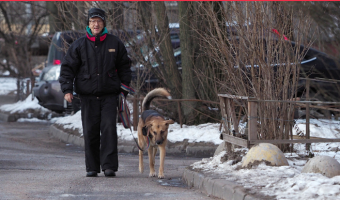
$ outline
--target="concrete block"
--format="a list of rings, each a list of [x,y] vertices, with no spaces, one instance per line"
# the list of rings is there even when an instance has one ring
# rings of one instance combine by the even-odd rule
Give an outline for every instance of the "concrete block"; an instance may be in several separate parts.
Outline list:
[[[212,195],[222,199],[229,200],[231,200],[233,197],[234,191],[234,187],[238,186],[233,183],[228,181],[227,181],[223,179],[215,179],[214,182],[213,191]]]
[[[49,134],[56,138],[61,140],[62,141],[66,143],[68,143],[76,145],[83,147],[84,147],[84,140],[83,138],[78,136],[72,135],[61,130],[52,125],[51,125],[49,129]]]
[[[7,114],[1,113],[0,114],[0,120],[3,121],[7,122],[8,116]]]
[[[76,139],[75,144],[76,145],[83,147],[85,146],[84,143],[84,138],[80,137],[77,137],[77,141]]]
[[[246,195],[244,199],[245,200],[261,200],[261,198],[257,198],[251,195]]]
[[[123,145],[125,146],[118,146],[118,152],[121,153],[133,153],[134,151],[134,146],[127,146]]]
[[[70,144],[74,144],[75,142],[75,137],[76,136],[72,135],[69,134],[66,142]]]
[[[233,200],[244,200],[245,196],[246,196],[246,192],[244,188],[239,186],[238,186],[234,188],[234,191]]]
[[[185,152],[186,151],[184,151],[180,148],[170,148],[166,147],[166,153],[170,155],[173,154],[183,154],[184,156]]]
[[[209,177],[205,177],[203,181],[202,188],[202,190],[208,194],[212,195],[213,191],[214,182],[213,178]]]
[[[205,157],[212,157],[216,149],[216,147],[211,147],[195,146],[188,146],[186,149],[186,155],[188,156]]]
[[[193,180],[194,184],[194,187],[201,189],[202,187],[204,178],[205,178],[203,174],[196,172],[194,172],[194,176]]]
[[[69,134],[66,133],[60,130],[58,130],[54,132],[55,137],[60,139],[65,142],[67,142],[69,137]]]
[[[301,172],[304,173],[319,173],[329,178],[340,175],[340,163],[335,159],[331,157],[327,156],[316,156],[308,161],[305,165]]]
[[[194,172],[193,172],[187,168],[186,168],[183,173],[182,178],[182,179],[188,187],[194,187]]]
[[[242,167],[247,167],[252,165],[255,161],[259,161],[259,162],[263,161],[267,161],[271,163],[271,165],[276,166],[287,166],[289,165],[287,160],[281,150],[276,146],[272,144],[268,143],[260,143],[260,144],[253,146],[248,152],[244,158],[242,162]]]
[[[9,122],[13,122],[17,121],[18,117],[14,114],[10,114],[0,113],[0,120],[2,121]]]

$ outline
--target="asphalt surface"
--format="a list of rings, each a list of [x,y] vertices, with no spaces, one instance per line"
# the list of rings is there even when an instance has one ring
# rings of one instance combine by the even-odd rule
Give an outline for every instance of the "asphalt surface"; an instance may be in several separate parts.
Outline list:
[[[119,169],[115,178],[107,178],[101,173],[99,177],[91,178],[85,177],[84,151],[81,147],[74,145],[65,143],[49,135],[48,130],[51,124],[41,123],[0,122],[0,199],[184,199],[216,199],[198,190],[188,188],[181,180],[183,172],[186,167],[200,159],[188,157],[175,157],[167,156],[165,160],[165,179],[151,178],[148,177],[148,160],[146,154],[144,159],[145,171],[143,175],[138,172],[138,156],[131,154],[119,154]],[[159,166],[159,156],[156,159],[156,170]]]
[[[213,155],[217,147],[216,145],[201,143],[190,144],[186,141],[179,142],[167,145],[167,155],[165,161],[165,179],[148,178],[148,161],[146,153],[144,157],[145,174],[138,174],[138,150],[133,141],[119,141],[119,155],[120,167],[116,178],[105,178],[102,172],[97,178],[86,178],[84,161],[83,138],[73,135],[47,123],[29,123],[9,122],[25,116],[16,116],[0,112],[0,200],[5,199],[180,199],[214,199],[237,200],[271,199],[260,195],[250,195],[246,189],[232,182],[224,180],[214,174],[206,173],[191,169],[189,166],[203,157],[209,157]],[[0,96],[0,105],[14,102],[16,96]],[[156,155],[156,170],[158,169],[159,157]]]

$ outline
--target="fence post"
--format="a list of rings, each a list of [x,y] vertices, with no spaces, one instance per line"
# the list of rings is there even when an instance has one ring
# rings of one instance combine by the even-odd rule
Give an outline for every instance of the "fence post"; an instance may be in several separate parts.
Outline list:
[[[230,135],[229,126],[228,108],[227,107],[227,99],[228,98],[219,96],[221,112],[222,116],[222,122],[224,129],[225,134]],[[225,142],[223,149],[227,148],[227,152],[231,152],[232,150],[232,144],[224,140]],[[223,133],[221,133],[222,135],[223,137]]]
[[[137,103],[137,95],[134,95],[133,102],[133,130],[136,131],[137,131],[138,121],[138,115],[139,111]]]
[[[182,121],[181,110],[181,106],[179,101],[177,102],[178,110],[178,115],[180,123],[180,127],[182,128]]]
[[[257,140],[257,102],[252,101],[248,101],[248,144],[248,148],[250,148],[250,143],[249,141],[256,140]]]
[[[237,120],[237,118],[235,112],[234,101],[233,99],[229,99],[228,97],[228,103],[227,101],[229,113],[232,121],[233,127],[234,130],[237,135],[239,133],[238,124],[239,124]]]
[[[26,99],[30,93],[30,80],[26,80]]]
[[[306,139],[310,139],[310,105],[311,104],[307,103],[306,108]],[[308,77],[306,80],[306,101],[309,101],[309,96],[310,84],[310,80]],[[306,143],[306,150],[310,151],[310,147],[311,143]]]

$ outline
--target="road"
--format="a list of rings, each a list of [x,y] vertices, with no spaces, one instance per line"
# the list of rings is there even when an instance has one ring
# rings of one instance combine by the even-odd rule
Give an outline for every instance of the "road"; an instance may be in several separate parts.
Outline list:
[[[0,121],[0,199],[70,199],[137,199],[177,199],[181,200],[194,199],[214,199],[199,191],[188,188],[181,182],[181,178],[184,168],[194,162],[201,160],[196,158],[180,157],[166,157],[165,164],[165,174],[166,178],[162,180],[148,177],[148,161],[146,153],[144,161],[146,168],[144,174],[138,173],[138,156],[130,154],[119,154],[119,169],[115,178],[106,178],[102,172],[98,177],[90,178],[85,176],[85,171],[84,152],[82,148],[74,145],[66,144],[48,135],[49,123],[31,123],[15,122],[9,123]],[[159,157],[157,157],[156,164],[157,170],[159,165]]]

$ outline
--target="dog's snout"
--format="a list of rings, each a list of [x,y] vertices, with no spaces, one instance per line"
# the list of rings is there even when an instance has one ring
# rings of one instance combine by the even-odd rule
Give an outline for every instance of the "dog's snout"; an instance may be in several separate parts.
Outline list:
[[[157,140],[156,143],[158,145],[162,144],[163,141],[161,140]]]

